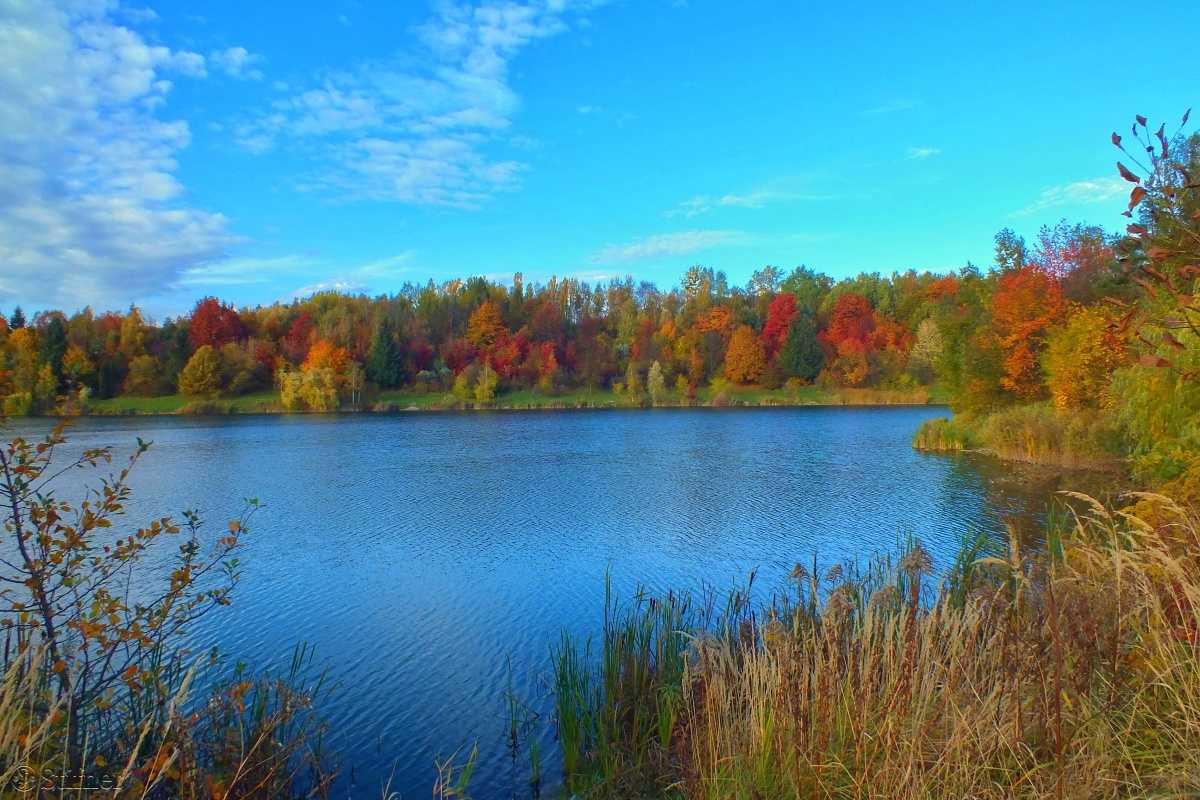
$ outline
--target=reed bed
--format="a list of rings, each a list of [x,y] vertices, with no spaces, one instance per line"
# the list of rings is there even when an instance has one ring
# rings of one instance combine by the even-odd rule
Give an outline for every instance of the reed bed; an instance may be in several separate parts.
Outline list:
[[[915,542],[897,561],[877,560],[864,569],[796,567],[793,590],[755,611],[740,592],[715,616],[677,595],[658,601],[640,597],[624,611],[607,615],[601,651],[591,662],[569,638],[558,650],[557,705],[567,791],[585,797],[775,798],[1100,798],[1197,796],[1200,789],[1200,527],[1195,514],[1153,494],[1132,498],[1157,508],[1154,525],[1127,511],[1107,509],[1088,497],[1073,494],[1071,522],[1035,550],[1022,548],[1015,533],[1004,552],[984,553],[982,541],[969,544],[945,579],[934,586],[930,556]]]

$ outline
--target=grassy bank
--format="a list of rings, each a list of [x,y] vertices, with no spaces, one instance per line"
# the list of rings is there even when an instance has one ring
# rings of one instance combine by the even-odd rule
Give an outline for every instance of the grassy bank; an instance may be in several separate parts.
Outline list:
[[[983,452],[1008,460],[1066,468],[1119,469],[1123,466],[1125,445],[1114,423],[1104,412],[1090,410],[1060,411],[1046,403],[1010,407],[989,414],[975,415],[956,415],[952,418],[938,418],[925,422],[913,437],[913,446],[920,450],[935,452],[970,451]]]
[[[793,590],[756,610],[737,592],[722,605],[694,605],[686,596],[641,597],[627,607],[610,602],[596,651],[567,636],[555,654],[555,705],[568,794],[582,797],[743,798],[1094,798],[1194,796],[1200,788],[1200,528],[1196,516],[1158,499],[1159,526],[1078,498],[1080,516],[1072,529],[1048,532],[1048,545],[1037,552],[1024,552],[1014,536],[1006,552],[988,555],[968,546],[947,578],[935,586],[929,556],[916,543],[898,561],[878,560],[860,571],[849,564],[828,569],[796,567]]]
[[[366,399],[359,410],[367,412],[396,412],[410,410],[473,410],[564,409],[709,406],[724,407],[883,405],[921,405],[938,402],[937,393],[926,390],[843,389],[808,386],[791,389],[729,386],[721,389],[700,388],[694,401],[672,392],[653,404],[647,395],[618,394],[609,389],[600,390],[574,389],[547,395],[536,390],[524,389],[502,393],[492,403],[480,404],[443,393],[402,390],[385,391]],[[278,392],[270,391],[229,398],[201,400],[178,394],[153,397],[123,396],[89,401],[85,414],[106,415],[288,413],[282,406]],[[342,412],[355,410],[344,406]]]

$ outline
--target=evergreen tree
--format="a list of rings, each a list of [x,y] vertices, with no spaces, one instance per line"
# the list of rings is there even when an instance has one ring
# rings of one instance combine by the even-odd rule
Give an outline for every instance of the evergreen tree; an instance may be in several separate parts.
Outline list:
[[[39,358],[45,364],[49,365],[56,384],[62,381],[62,361],[67,349],[66,327],[62,315],[54,313],[44,327],[40,336]]]
[[[391,388],[401,385],[405,378],[402,354],[395,338],[391,322],[385,317],[376,329],[368,355],[366,370],[369,378],[381,388]]]
[[[785,375],[811,381],[819,374],[823,363],[824,355],[817,341],[817,330],[814,316],[809,310],[802,308],[789,326],[788,333],[779,355],[779,364]]]
[[[15,308],[9,323],[10,329],[14,330],[22,328],[26,325],[26,318],[20,306]]]

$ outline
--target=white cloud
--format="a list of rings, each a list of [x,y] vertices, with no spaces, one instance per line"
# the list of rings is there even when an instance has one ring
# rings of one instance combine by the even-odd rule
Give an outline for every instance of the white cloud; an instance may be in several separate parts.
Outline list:
[[[1130,184],[1117,177],[1106,176],[1049,187],[1043,190],[1035,201],[1024,208],[1014,212],[1013,216],[1027,216],[1048,209],[1062,206],[1092,204],[1113,201],[1128,194]]]
[[[411,271],[411,263],[415,255],[414,251],[406,251],[398,254],[355,265],[337,265],[312,255],[294,254],[267,258],[245,257],[227,259],[187,270],[179,279],[179,285],[186,287],[205,287],[212,291],[225,287],[238,287],[284,283],[301,280],[310,282],[303,290],[319,285],[328,288],[337,283],[363,290],[372,285],[379,285]]]
[[[678,256],[733,243],[744,240],[744,234],[738,231],[726,230],[693,230],[673,233],[661,234],[638,239],[625,244],[610,244],[595,253],[590,260],[597,263],[621,263],[665,256]]]
[[[744,193],[728,193],[719,196],[711,195],[697,195],[685,200],[666,212],[666,217],[678,217],[691,218],[705,214],[722,207],[733,207],[753,209],[760,209],[769,204],[806,199],[813,199],[817,196],[797,192],[768,189],[761,189]]]
[[[254,154],[280,147],[297,148],[320,166],[304,183],[308,188],[333,192],[342,196],[470,208],[478,207],[497,193],[518,187],[523,164],[491,157],[487,151],[510,126],[521,102],[507,80],[510,64],[524,48],[539,40],[559,34],[580,19],[580,14],[600,4],[597,0],[491,0],[475,6],[454,2],[439,3],[434,17],[416,29],[418,50],[381,63],[364,64],[350,70],[325,72],[309,87],[274,102],[270,108],[235,127],[235,141]]]
[[[236,46],[211,52],[209,58],[210,62],[228,76],[236,79],[261,80],[264,76],[261,70],[253,67],[254,64],[264,61],[263,57],[249,52],[245,47]]]
[[[922,146],[918,147],[910,147],[907,153],[907,158],[915,160],[924,160],[938,155],[942,152],[939,148],[927,146]]]
[[[86,303],[120,305],[170,286],[185,268],[219,257],[233,240],[225,216],[187,206],[176,174],[176,154],[190,143],[188,124],[158,117],[172,85],[169,75],[203,76],[206,60],[198,54],[149,44],[137,33],[115,22],[106,4],[34,2],[0,4],[0,260],[6,277],[1,291],[25,302],[70,306]]]
[[[287,302],[294,298],[304,298],[321,291],[336,291],[349,294],[380,292],[395,288],[395,279],[406,273],[411,273],[413,269],[410,265],[415,255],[411,250],[396,255],[369,262],[337,272],[334,276],[327,277],[296,289],[282,299]]]

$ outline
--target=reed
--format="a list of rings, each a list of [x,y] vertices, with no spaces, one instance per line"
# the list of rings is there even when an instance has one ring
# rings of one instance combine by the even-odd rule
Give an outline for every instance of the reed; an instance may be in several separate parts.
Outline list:
[[[1024,549],[1014,533],[1006,549],[989,555],[978,541],[969,542],[947,578],[934,585],[929,555],[914,541],[898,560],[879,559],[861,570],[796,568],[793,592],[716,625],[703,625],[680,596],[652,604],[647,598],[605,624],[604,646],[594,665],[570,638],[560,646],[556,685],[567,789],[582,797],[787,798],[1093,798],[1194,796],[1200,789],[1200,527],[1195,514],[1155,495],[1134,498],[1159,508],[1156,524],[1076,494],[1069,526],[1047,531],[1045,545]]]

